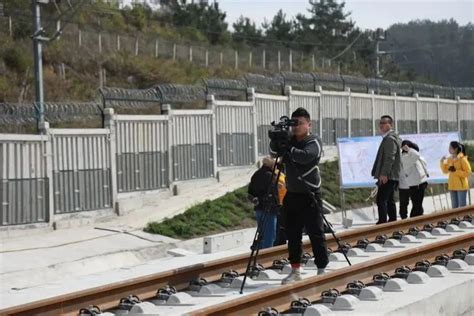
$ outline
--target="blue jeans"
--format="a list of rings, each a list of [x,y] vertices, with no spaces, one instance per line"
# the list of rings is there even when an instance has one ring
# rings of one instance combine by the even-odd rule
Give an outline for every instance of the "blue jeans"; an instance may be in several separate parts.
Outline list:
[[[469,191],[465,190],[467,191],[450,191],[452,208],[455,209],[453,208],[463,207],[467,205],[467,192]]]
[[[276,237],[277,214],[271,212],[267,212],[260,210],[256,210],[256,217],[258,225],[263,225],[263,239],[259,248],[262,249],[272,247]],[[265,223],[261,223],[265,220]]]

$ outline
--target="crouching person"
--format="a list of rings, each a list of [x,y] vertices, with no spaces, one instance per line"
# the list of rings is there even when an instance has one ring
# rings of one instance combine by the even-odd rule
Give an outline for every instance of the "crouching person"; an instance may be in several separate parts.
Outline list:
[[[256,213],[257,224],[263,233],[263,238],[258,248],[261,249],[272,247],[276,238],[277,226],[277,217],[280,206],[279,197],[279,189],[281,186],[281,182],[284,177],[281,173],[277,186],[275,182],[279,170],[275,170],[274,178],[272,178],[272,173],[275,162],[271,157],[265,157],[262,161],[262,166],[253,174],[248,189],[249,198],[254,204],[254,209]]]

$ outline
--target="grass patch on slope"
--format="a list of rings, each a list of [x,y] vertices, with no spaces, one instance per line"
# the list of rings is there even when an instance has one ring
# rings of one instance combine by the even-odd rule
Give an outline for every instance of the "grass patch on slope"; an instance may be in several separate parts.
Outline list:
[[[170,219],[165,219],[162,223],[154,222],[149,223],[145,228],[145,232],[159,234],[174,238],[187,239],[221,232],[231,230],[255,226],[253,206],[247,199],[247,188],[246,186],[231,192],[230,192],[219,198],[212,201],[208,200],[193,206],[183,213]]]
[[[174,238],[187,239],[238,229],[252,227],[256,225],[253,206],[247,199],[247,185],[227,194],[213,201],[207,200],[191,207],[183,213],[172,218],[168,218],[161,222],[152,222],[147,225],[144,230],[145,232],[163,235]],[[340,198],[338,166],[337,161],[321,164],[323,198],[335,206],[340,207]],[[363,206],[369,203],[364,201],[370,193],[370,189],[354,189],[346,192],[346,205],[353,207]]]

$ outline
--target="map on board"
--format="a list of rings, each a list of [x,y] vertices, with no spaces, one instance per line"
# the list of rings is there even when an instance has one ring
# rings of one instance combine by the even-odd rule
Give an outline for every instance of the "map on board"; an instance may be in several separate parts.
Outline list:
[[[371,137],[337,138],[337,144],[339,155],[339,164],[341,179],[341,187],[346,188],[375,187],[375,180],[371,175],[372,166],[376,156],[378,148],[382,140],[382,136],[374,136]],[[459,141],[459,134],[456,132],[449,133],[442,133],[420,134],[400,135],[402,140],[408,139],[415,143],[419,146],[421,155],[427,162],[428,171],[430,176],[428,181],[431,183],[447,183],[447,176],[442,173],[439,167],[439,161],[441,157],[448,155],[448,149],[450,141]]]

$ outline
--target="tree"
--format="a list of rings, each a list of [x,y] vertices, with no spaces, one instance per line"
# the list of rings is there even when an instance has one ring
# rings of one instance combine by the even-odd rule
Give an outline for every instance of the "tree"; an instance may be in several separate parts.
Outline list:
[[[347,37],[353,29],[354,25],[353,21],[348,21],[349,13],[344,13],[345,2],[338,3],[336,0],[309,0],[310,7],[308,11],[311,15],[307,17],[301,14],[297,15],[298,26],[297,37],[298,41],[302,41],[321,45],[324,51],[330,55],[337,52],[336,45],[341,44],[348,43]],[[304,46],[307,49],[312,49],[312,45],[310,44]]]
[[[14,39],[20,39],[30,37],[33,33],[32,18],[30,18],[31,14],[31,5],[30,1],[3,0],[4,12],[4,16],[15,16],[15,22],[13,26],[13,35]]]
[[[228,34],[227,30],[228,24],[225,22],[226,14],[221,12],[217,4],[210,6],[203,4],[184,4],[186,3],[176,5],[173,10],[173,24],[180,27],[189,27],[197,29],[205,33],[209,41],[213,44],[220,43],[225,40]]]
[[[295,38],[295,21],[291,20],[287,20],[285,15],[282,10],[279,10],[273,18],[271,22],[265,21],[262,26],[265,31],[266,38],[270,40],[282,41],[287,47]]]
[[[425,20],[418,20],[403,24],[394,24],[387,30],[388,34],[387,42],[383,43],[382,49],[390,51],[392,57],[395,61],[402,69],[411,70],[420,76],[425,76],[429,81],[449,85],[465,86],[474,85],[474,73],[472,70],[474,67],[474,27],[471,23],[461,27],[454,19],[436,22]]]
[[[144,31],[147,26],[148,22],[152,15],[152,11],[150,7],[146,3],[144,4],[134,3],[131,8],[127,6],[122,12],[123,15],[126,21],[133,26],[139,31]]]
[[[234,31],[232,35],[234,42],[238,43],[249,44],[254,45],[260,43],[262,39],[262,31],[256,27],[256,24],[246,17],[241,16],[233,25]]]

